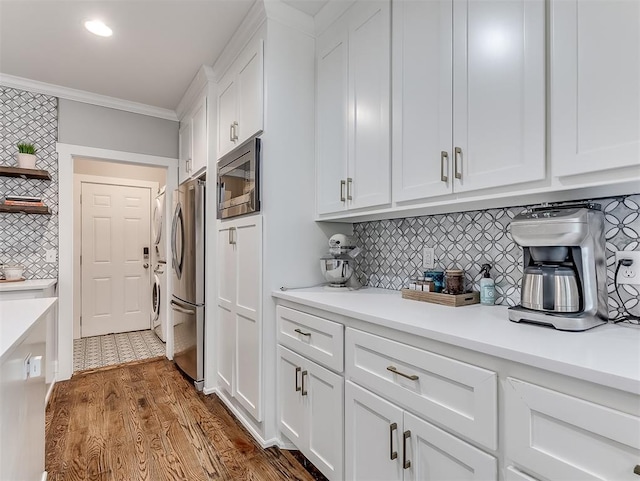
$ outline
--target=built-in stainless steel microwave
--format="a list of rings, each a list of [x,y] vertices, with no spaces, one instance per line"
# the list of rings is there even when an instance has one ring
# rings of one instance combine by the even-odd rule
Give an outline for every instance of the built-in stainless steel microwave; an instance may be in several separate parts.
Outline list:
[[[260,192],[259,188],[260,180],[259,176],[261,141],[258,137],[252,137],[219,160],[218,165],[217,185],[218,191],[218,219],[225,219],[252,213],[260,211]]]

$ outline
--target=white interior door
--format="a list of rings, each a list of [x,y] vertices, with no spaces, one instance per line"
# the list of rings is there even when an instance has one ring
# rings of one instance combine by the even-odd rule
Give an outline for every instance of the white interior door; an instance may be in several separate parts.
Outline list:
[[[82,183],[81,212],[82,223],[81,266],[82,287],[81,336],[85,337],[146,329],[150,328],[150,278],[149,259],[143,259],[143,249],[150,246],[150,212],[151,192],[149,188],[86,183]]]

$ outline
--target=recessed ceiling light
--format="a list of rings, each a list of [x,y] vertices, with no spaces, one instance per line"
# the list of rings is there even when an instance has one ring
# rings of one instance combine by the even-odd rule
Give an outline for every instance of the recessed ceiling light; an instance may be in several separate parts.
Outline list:
[[[111,28],[110,28],[101,21],[97,20],[91,20],[84,23],[85,28],[90,32],[96,35],[104,37],[110,37],[113,33]]]

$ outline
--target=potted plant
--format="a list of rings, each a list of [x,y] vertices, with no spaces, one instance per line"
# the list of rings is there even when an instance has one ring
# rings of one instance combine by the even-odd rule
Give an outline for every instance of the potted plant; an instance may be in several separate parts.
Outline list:
[[[34,169],[35,167],[36,158],[35,154],[36,150],[33,144],[29,143],[22,142],[17,144],[18,150],[18,166],[21,168]]]

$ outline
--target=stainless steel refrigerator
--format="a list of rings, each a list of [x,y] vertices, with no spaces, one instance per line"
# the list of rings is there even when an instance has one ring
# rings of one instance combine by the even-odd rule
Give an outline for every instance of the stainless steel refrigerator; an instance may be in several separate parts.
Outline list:
[[[204,383],[204,334],[205,298],[205,180],[194,180],[182,184],[174,193],[174,211],[172,223],[171,247],[173,282],[173,290],[170,304],[173,312],[174,352],[174,362],[189,378],[193,379],[196,389],[201,390]]]

